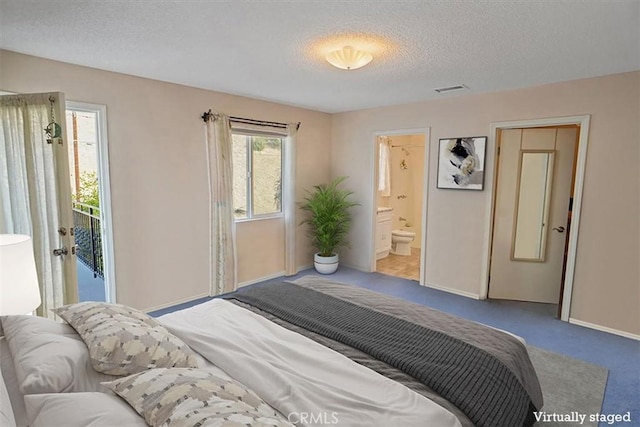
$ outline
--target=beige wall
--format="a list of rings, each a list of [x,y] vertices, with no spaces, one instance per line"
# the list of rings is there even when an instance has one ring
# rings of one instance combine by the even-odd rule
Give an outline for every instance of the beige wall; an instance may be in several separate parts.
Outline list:
[[[578,320],[634,334],[640,334],[639,213],[640,181],[636,166],[640,156],[640,71],[497,93],[456,97],[433,101],[351,112],[333,115],[332,175],[347,175],[352,178],[348,182],[361,204],[356,210],[357,217],[351,235],[351,249],[343,253],[344,261],[362,270],[369,270],[372,250],[373,188],[374,133],[430,127],[426,267],[426,283],[468,295],[479,295],[481,289],[486,214],[489,202],[486,191],[456,191],[435,189],[437,142],[440,138],[488,135],[493,122],[522,120],[590,114],[591,121],[571,317]],[[494,156],[493,147],[488,147],[487,156]]]
[[[285,270],[284,247],[285,242],[284,235],[284,222],[280,219],[265,219],[260,220],[237,223],[236,237],[238,249],[237,267],[238,273],[237,280],[239,285],[253,283],[256,279],[278,275],[283,275]],[[312,256],[310,253],[307,259],[300,259],[298,265],[307,266],[312,263]]]
[[[0,50],[0,90],[25,93],[31,92],[62,91],[68,100],[107,105],[107,112],[117,293],[118,302],[144,309],[168,305],[177,301],[188,300],[208,293],[208,205],[203,123],[199,116],[209,108],[232,115],[283,122],[303,122],[297,137],[297,200],[302,199],[305,188],[328,180],[330,173],[330,153],[329,148],[331,119],[328,114],[231,95],[62,63]],[[239,281],[248,281],[280,273],[284,270],[282,220],[238,224]],[[313,251],[308,245],[302,229],[297,234],[298,251],[298,265],[309,265]]]
[[[208,293],[207,187],[201,114],[209,108],[239,116],[288,122],[302,121],[297,148],[297,200],[303,199],[305,189],[339,175],[351,176],[346,185],[355,191],[361,205],[355,208],[350,250],[344,250],[343,260],[359,269],[370,270],[372,245],[374,132],[431,127],[426,262],[426,282],[472,296],[480,293],[487,192],[439,190],[435,188],[437,140],[445,137],[488,135],[491,122],[591,114],[591,125],[571,318],[640,335],[639,214],[640,186],[636,166],[639,156],[640,73],[636,72],[498,93],[462,97],[332,115],[209,91],[66,64],[0,50],[0,90],[16,92],[65,91],[67,99],[107,105],[117,292],[119,301],[145,310]],[[281,254],[281,222],[267,220],[238,226],[239,282],[245,282],[280,273],[284,269]],[[308,266],[313,252],[301,228],[297,232],[298,265]],[[494,156],[493,147],[488,147],[488,156]]]

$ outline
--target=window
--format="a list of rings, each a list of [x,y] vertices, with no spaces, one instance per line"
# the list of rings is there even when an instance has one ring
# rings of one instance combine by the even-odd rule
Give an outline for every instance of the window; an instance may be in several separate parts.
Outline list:
[[[282,137],[278,136],[233,133],[232,138],[234,214],[236,219],[249,219],[267,216],[280,215],[282,210]]]

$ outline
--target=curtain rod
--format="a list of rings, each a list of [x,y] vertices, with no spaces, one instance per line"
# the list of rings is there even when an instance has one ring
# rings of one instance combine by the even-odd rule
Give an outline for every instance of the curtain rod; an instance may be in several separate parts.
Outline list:
[[[288,126],[286,123],[267,121],[244,118],[240,117],[230,116],[229,120],[233,122],[240,123],[251,124],[261,126],[281,128],[285,128]],[[208,112],[204,112],[201,118],[206,122],[214,114],[210,108]],[[296,130],[300,129],[301,122],[296,123]]]

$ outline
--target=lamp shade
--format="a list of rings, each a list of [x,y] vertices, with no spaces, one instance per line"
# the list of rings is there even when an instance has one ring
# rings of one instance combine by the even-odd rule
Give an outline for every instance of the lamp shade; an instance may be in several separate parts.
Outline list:
[[[363,67],[373,60],[373,56],[368,52],[356,49],[350,46],[346,46],[341,49],[330,52],[326,57],[327,61],[334,66],[341,69],[352,70]]]
[[[0,234],[0,315],[28,314],[41,305],[40,293],[31,237],[25,235],[9,234]]]

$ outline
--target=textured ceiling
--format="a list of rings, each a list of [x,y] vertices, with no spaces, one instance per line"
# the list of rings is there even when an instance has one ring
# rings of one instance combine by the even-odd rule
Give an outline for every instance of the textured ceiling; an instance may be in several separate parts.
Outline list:
[[[1,48],[13,51],[97,68],[330,112],[337,112],[468,94],[503,90],[640,69],[640,0],[524,1],[323,1],[100,1],[0,0]],[[366,48],[374,54],[373,62],[360,70],[348,71],[335,69],[324,60],[324,53],[346,44]],[[433,89],[464,83],[468,91],[439,95]]]

